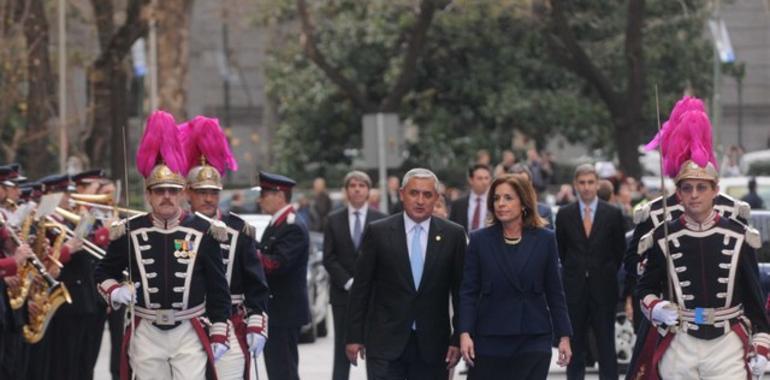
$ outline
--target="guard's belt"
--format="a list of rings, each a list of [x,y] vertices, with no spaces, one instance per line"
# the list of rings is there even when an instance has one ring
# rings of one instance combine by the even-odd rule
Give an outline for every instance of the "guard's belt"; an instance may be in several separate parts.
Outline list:
[[[173,326],[178,322],[191,319],[203,315],[205,312],[205,302],[188,309],[181,310],[173,309],[149,309],[135,305],[135,315],[143,319],[149,320],[157,325]]]
[[[680,309],[679,314],[682,321],[684,321],[700,325],[713,325],[718,322],[734,319],[743,315],[743,308],[741,303],[735,306],[727,308],[706,308],[684,309]]]
[[[231,297],[231,301],[232,305],[238,305],[243,302],[244,302],[245,298],[246,297],[242,294],[232,294]]]

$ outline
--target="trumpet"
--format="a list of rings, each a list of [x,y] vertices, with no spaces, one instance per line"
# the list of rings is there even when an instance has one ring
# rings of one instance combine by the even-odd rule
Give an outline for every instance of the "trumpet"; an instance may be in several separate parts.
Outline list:
[[[111,194],[90,194],[74,193],[70,193],[69,196],[71,200],[83,201],[84,202],[96,203],[104,205],[109,205],[113,204],[113,199]]]
[[[102,259],[106,252],[101,248],[87,239],[83,239],[83,249],[92,256],[98,259]],[[47,220],[51,227],[71,238],[75,237],[74,232],[70,228],[49,216],[48,215]],[[80,217],[66,210],[60,210],[69,215],[65,216],[58,208],[56,212],[63,216],[64,218],[69,220],[70,217],[77,217],[79,223]]]
[[[116,211],[120,214],[124,214],[124,215],[129,217],[145,213],[142,211],[120,207],[116,207],[104,204],[95,203],[81,200],[71,199],[70,202],[78,206],[90,207],[95,208],[101,209],[107,211]]]
[[[81,206],[97,208],[107,211],[116,211],[120,214],[123,214],[129,217],[140,214],[145,212],[128,208],[116,207],[114,200],[111,194],[88,194],[74,193],[70,195],[70,202],[76,205]]]

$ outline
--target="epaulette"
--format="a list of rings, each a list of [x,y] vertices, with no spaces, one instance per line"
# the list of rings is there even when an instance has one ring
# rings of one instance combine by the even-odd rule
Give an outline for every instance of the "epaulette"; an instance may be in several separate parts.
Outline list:
[[[654,242],[654,236],[655,228],[641,237],[638,243],[637,248],[637,255],[641,255],[645,252],[651,248]]]
[[[208,232],[214,237],[214,239],[220,242],[226,242],[228,237],[226,224],[220,220],[211,220],[209,230]]]
[[[292,212],[287,215],[286,222],[289,224],[294,224],[296,219],[296,214]]]
[[[145,215],[147,213],[141,213],[143,214],[138,214],[126,219],[121,219],[114,222],[110,225],[109,230],[109,240],[112,241],[116,240],[120,238],[126,234],[127,228],[126,226],[129,221]]]
[[[245,220],[238,214],[231,212],[230,211],[230,216],[235,218],[239,220],[243,223],[243,227],[241,228],[241,232],[250,238],[256,240],[256,228]]]
[[[725,193],[721,192],[718,195],[718,197],[722,197],[732,203],[734,218],[736,216],[743,218],[745,220],[749,220],[751,212],[751,208],[748,203],[737,199]]]
[[[126,234],[126,219],[121,219],[123,220],[116,221],[111,224],[109,228],[109,240],[112,241],[116,240]]]
[[[639,224],[645,221],[649,218],[650,212],[650,202],[645,202],[647,203],[641,204],[634,208],[633,213],[633,220],[634,224]]]
[[[745,240],[751,248],[759,249],[762,245],[760,234],[758,230],[749,226],[745,226]]]
[[[738,216],[739,216],[745,220],[749,220],[751,213],[751,206],[746,202],[738,200],[736,200],[735,205],[736,212]]]
[[[244,223],[244,225],[242,229],[242,233],[243,233],[251,239],[256,240],[256,228],[252,225],[249,223]]]

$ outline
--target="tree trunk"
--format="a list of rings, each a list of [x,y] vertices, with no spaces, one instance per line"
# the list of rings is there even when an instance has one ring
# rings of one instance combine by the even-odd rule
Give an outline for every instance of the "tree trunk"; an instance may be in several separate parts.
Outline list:
[[[27,174],[33,178],[43,176],[59,169],[53,154],[49,135],[48,125],[52,118],[55,106],[52,101],[54,77],[52,73],[48,50],[49,44],[49,26],[46,18],[43,0],[28,0],[28,11],[24,21],[24,31],[28,52],[27,70],[28,74],[27,81],[28,85],[27,104],[27,132],[28,138],[23,150],[26,161],[25,170]],[[19,0],[20,4],[24,4],[24,0]]]
[[[115,30],[112,0],[92,0],[101,52],[88,71],[89,105],[89,129],[83,137],[86,152],[92,166],[109,163],[111,177],[117,179],[125,178],[123,147],[124,138],[128,145],[127,136],[122,136],[124,127],[128,135],[128,110],[127,106],[128,88],[128,68],[125,58],[135,41],[147,31],[147,20],[142,17],[142,10],[149,4],[149,0],[130,0],[126,6],[126,18],[124,24]],[[132,153],[130,146],[127,153]]]
[[[188,69],[189,53],[189,39],[190,23],[193,0],[165,0],[157,2],[157,34],[158,45],[157,49],[158,63],[158,92],[160,108],[172,114],[178,119],[186,119],[186,77]]]
[[[107,62],[98,61],[90,68],[88,79],[91,92],[90,102],[92,114],[91,124],[97,129],[96,133],[92,133],[86,140],[86,150],[92,165],[103,165],[109,162],[111,177],[118,179],[124,178],[123,140],[122,133],[123,128],[127,128],[128,119],[127,112],[127,74],[122,62],[106,61]]]

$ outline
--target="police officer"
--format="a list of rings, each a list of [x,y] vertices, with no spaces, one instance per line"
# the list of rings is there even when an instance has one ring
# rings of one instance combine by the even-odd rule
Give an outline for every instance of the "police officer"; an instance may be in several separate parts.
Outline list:
[[[197,157],[187,161],[196,163],[188,172],[188,183],[187,196],[192,212],[202,214],[208,219],[224,222],[228,238],[220,243],[225,272],[230,287],[232,310],[228,340],[231,349],[215,364],[219,380],[234,379],[250,379],[251,356],[259,356],[264,348],[268,336],[267,325],[268,320],[266,311],[268,295],[268,289],[262,264],[257,253],[255,234],[255,228],[234,213],[220,211],[219,206],[220,192],[223,188],[222,177],[227,170],[237,170],[237,164],[231,154],[227,140],[216,119],[198,116],[188,123],[191,132],[186,142],[186,152]],[[211,144],[201,140],[211,140],[213,136],[223,143]]]
[[[285,176],[260,171],[259,176],[260,197],[259,204],[263,212],[273,216],[263,235],[259,245],[270,291],[268,304],[271,320],[268,326],[269,338],[264,353],[268,377],[272,380],[284,379],[293,380],[298,379],[298,340],[301,327],[311,321],[307,295],[307,271],[309,240],[307,229],[296,216],[295,211],[290,202],[295,181]]]

